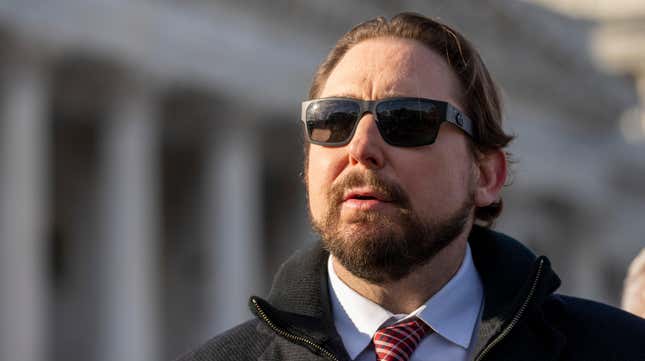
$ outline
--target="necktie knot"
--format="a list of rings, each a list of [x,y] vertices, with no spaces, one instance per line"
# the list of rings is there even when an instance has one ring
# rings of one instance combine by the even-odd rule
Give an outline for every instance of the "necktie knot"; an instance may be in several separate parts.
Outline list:
[[[377,357],[377,361],[408,361],[416,348],[423,338],[432,332],[431,328],[427,324],[416,317],[379,329],[374,335],[373,340]]]

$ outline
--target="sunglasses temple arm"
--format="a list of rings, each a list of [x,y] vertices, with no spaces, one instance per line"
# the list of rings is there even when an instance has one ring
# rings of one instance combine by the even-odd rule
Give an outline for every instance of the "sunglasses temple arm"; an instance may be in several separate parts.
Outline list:
[[[463,130],[472,137],[474,138],[473,122],[469,117],[464,114],[459,110],[450,104],[447,104],[446,115],[446,120],[451,123],[455,125]]]

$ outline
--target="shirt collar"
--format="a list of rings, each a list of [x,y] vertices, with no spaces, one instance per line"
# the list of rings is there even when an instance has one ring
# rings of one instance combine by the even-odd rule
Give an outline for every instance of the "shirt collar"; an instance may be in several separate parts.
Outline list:
[[[359,294],[344,283],[336,274],[333,268],[331,255],[328,261],[328,269],[332,307],[335,325],[351,359],[355,359],[370,343],[373,335],[384,322],[393,319],[397,320],[415,315],[428,324],[437,334],[451,342],[465,349],[470,345],[472,335],[478,319],[483,296],[483,290],[481,281],[473,263],[470,247],[468,244],[463,262],[455,275],[434,295],[416,310],[409,315],[396,315],[390,312]]]
[[[328,263],[328,269],[330,288],[330,293],[335,326],[351,359],[355,359],[366,346],[371,342],[371,338],[381,325],[392,317],[393,314],[370,300],[362,296],[348,286],[338,278],[333,268],[332,258],[330,255]]]

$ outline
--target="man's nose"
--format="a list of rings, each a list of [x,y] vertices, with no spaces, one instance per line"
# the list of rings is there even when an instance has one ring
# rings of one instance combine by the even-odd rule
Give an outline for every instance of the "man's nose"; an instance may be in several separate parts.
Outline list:
[[[370,169],[381,169],[384,165],[384,147],[387,145],[381,136],[377,125],[373,115],[367,112],[359,121],[351,141],[348,145],[348,154],[350,164],[361,164]]]

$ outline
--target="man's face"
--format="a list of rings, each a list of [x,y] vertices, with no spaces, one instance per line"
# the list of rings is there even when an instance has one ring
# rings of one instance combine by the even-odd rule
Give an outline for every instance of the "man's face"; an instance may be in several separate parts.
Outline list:
[[[432,145],[409,148],[392,146],[385,142],[378,131],[373,115],[368,113],[362,117],[349,144],[341,147],[327,147],[310,144],[306,174],[310,214],[314,227],[320,234],[333,255],[352,273],[369,281],[377,282],[399,279],[427,261],[459,234],[472,218],[477,171],[464,133],[448,123],[443,123],[436,140]],[[416,41],[396,38],[379,38],[361,42],[349,50],[330,74],[319,97],[348,97],[367,100],[373,100],[399,96],[420,97],[446,101],[463,110],[459,100],[459,84],[453,72],[440,56]]]

